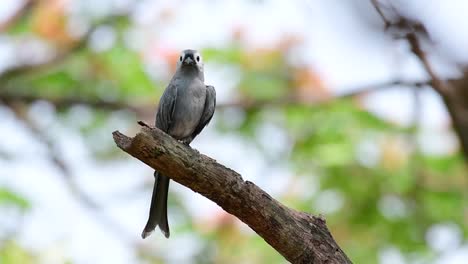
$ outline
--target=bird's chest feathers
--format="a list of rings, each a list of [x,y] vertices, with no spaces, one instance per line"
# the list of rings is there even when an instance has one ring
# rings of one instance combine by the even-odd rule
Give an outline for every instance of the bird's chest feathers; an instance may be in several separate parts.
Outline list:
[[[193,81],[188,84],[179,86],[177,92],[177,96],[173,120],[174,124],[171,134],[178,139],[182,139],[191,135],[199,123],[204,109],[206,94],[206,88],[204,84],[200,81]]]
[[[177,93],[177,103],[180,102],[180,106],[183,107],[188,106],[186,107],[191,107],[196,108],[204,106],[204,102],[206,95],[206,90],[205,86],[202,82],[196,81],[194,81],[190,83],[191,84],[181,86],[178,90]]]

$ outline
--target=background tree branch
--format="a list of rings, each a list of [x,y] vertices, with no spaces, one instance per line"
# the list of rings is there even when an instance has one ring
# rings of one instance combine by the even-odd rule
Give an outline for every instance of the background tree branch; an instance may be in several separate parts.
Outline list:
[[[242,180],[241,175],[210,158],[178,142],[163,132],[155,128],[151,128],[145,124],[142,129],[133,139],[117,131],[113,133],[114,140],[118,147],[126,152],[179,183],[199,193],[213,201],[248,225],[289,261],[293,263],[337,263],[352,263],[336,243],[328,229],[323,218],[314,216],[288,208],[274,199],[267,193],[251,182]]]
[[[446,81],[439,77],[432,66],[428,55],[421,46],[421,39],[431,40],[429,34],[424,25],[420,22],[404,16],[387,1],[388,6],[377,0],[371,0],[371,3],[383,21],[385,30],[391,32],[396,39],[401,38],[406,39],[411,49],[411,51],[418,59],[421,63],[424,69],[430,77],[430,85],[441,97],[450,115],[454,130],[459,139],[462,151],[466,160],[468,160],[468,83],[468,70],[465,69],[462,71],[463,75],[457,80]]]
[[[431,84],[431,81],[415,81],[391,80],[353,87],[350,87],[347,92],[342,93],[327,97],[313,100],[304,100],[297,95],[287,98],[282,98],[274,100],[233,100],[229,102],[219,103],[216,107],[220,109],[226,108],[235,107],[247,110],[255,108],[260,108],[268,106],[273,107],[279,107],[291,105],[317,105],[329,103],[339,99],[358,98],[367,95],[371,93],[385,90],[397,87],[409,88],[410,89],[423,87]],[[75,96],[50,97],[37,94],[14,92],[0,92],[0,101],[6,104],[9,104],[18,102],[30,104],[39,101],[45,101],[59,109],[71,107],[77,105],[84,105],[92,108],[106,110],[127,110],[141,115],[150,114],[152,115],[155,110],[154,106],[158,103],[152,102],[149,104],[133,104],[119,100],[111,101],[98,100],[91,98]],[[3,88],[0,85],[0,90]]]

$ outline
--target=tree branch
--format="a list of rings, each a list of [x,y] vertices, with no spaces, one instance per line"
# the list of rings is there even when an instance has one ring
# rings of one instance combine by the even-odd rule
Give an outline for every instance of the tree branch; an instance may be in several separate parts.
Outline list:
[[[238,107],[244,109],[260,108],[267,106],[272,106],[303,105],[316,105],[328,103],[334,100],[346,98],[352,98],[362,96],[374,92],[386,90],[396,86],[400,86],[410,88],[416,88],[432,84],[430,81],[409,81],[395,80],[393,81],[384,81],[371,84],[354,87],[347,92],[342,93],[332,96],[311,101],[305,101],[297,97],[272,100],[234,100],[231,102],[218,103],[217,108],[221,108]],[[149,112],[153,113],[156,102],[149,104],[132,104],[121,101],[108,101],[96,100],[84,97],[51,97],[32,94],[9,92],[0,92],[0,101],[9,104],[18,102],[27,103],[32,103],[38,101],[46,101],[59,109],[66,108],[76,105],[85,105],[96,109],[109,110],[126,110],[143,115]]]
[[[423,24],[419,22],[403,16],[394,8],[392,8],[395,18],[390,21],[383,10],[382,3],[377,0],[371,0],[371,3],[384,22],[386,30],[393,28],[397,30],[396,36],[402,36],[409,44],[412,52],[420,61],[424,69],[430,77],[430,85],[442,98],[446,106],[451,118],[454,130],[460,142],[461,149],[467,162],[468,162],[468,81],[468,70],[465,69],[462,77],[456,80],[444,80],[440,78],[434,70],[425,51],[421,48],[421,38],[429,39],[429,35]]]
[[[407,40],[411,47],[412,52],[418,57],[422,64],[424,68],[430,77],[431,79],[430,84],[438,93],[442,95],[446,95],[450,92],[450,88],[444,81],[439,78],[433,69],[428,59],[426,54],[421,47],[421,46],[416,34],[413,31],[406,36]]]
[[[137,113],[141,114],[145,113],[147,109],[155,110],[153,105],[141,106],[132,105],[128,103],[121,101],[107,101],[91,99],[86,97],[73,96],[53,97],[48,96],[44,96],[28,93],[0,92],[0,100],[6,104],[10,104],[18,102],[30,104],[39,101],[45,101],[56,107],[58,109],[62,109],[67,108],[78,105],[83,105],[88,106],[95,109],[110,110],[126,110]]]
[[[274,100],[243,100],[235,101],[219,104],[217,106],[218,108],[237,107],[245,109],[260,108],[268,106],[277,106],[300,105],[316,105],[325,104],[338,99],[354,98],[366,95],[373,92],[382,91],[398,86],[409,88],[418,88],[430,84],[430,81],[412,81],[394,80],[392,81],[383,81],[370,84],[353,87],[348,87],[347,92],[340,93],[335,95],[309,100],[305,100],[298,95],[293,94],[291,97],[282,98]]]
[[[177,182],[201,194],[216,203],[228,212],[236,216],[250,227],[289,261],[293,263],[320,263],[338,264],[351,262],[335,242],[327,227],[323,218],[314,216],[288,208],[277,201],[253,183],[242,179],[241,175],[191,148],[180,143],[158,129],[144,126],[135,137],[131,138],[117,131],[113,132],[114,140],[118,147],[146,164]]]
[[[433,69],[426,54],[421,47],[419,39],[415,33],[409,33],[406,37],[411,47],[412,52],[418,57],[431,79],[430,83],[432,87],[442,98],[451,117],[454,130],[459,139],[462,151],[466,160],[468,161],[468,103],[466,90],[467,86],[465,81],[468,77],[468,72],[464,71],[464,75],[459,80],[445,81],[440,79]],[[454,84],[461,84],[459,85],[452,85]]]

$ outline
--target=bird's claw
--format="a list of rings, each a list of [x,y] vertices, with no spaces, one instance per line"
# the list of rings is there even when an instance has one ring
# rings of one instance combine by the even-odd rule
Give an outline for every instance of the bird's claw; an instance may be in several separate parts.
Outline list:
[[[189,146],[190,142],[191,144],[192,139],[191,138],[187,138],[187,139],[178,140],[179,142],[185,145]]]

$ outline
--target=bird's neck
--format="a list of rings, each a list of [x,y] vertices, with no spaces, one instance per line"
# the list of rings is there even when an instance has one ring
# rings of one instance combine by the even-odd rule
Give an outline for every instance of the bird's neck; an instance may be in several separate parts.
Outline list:
[[[201,72],[198,68],[192,67],[184,67],[180,69],[181,73],[183,73],[184,76],[193,78],[197,78],[204,82],[204,74],[202,70]]]

